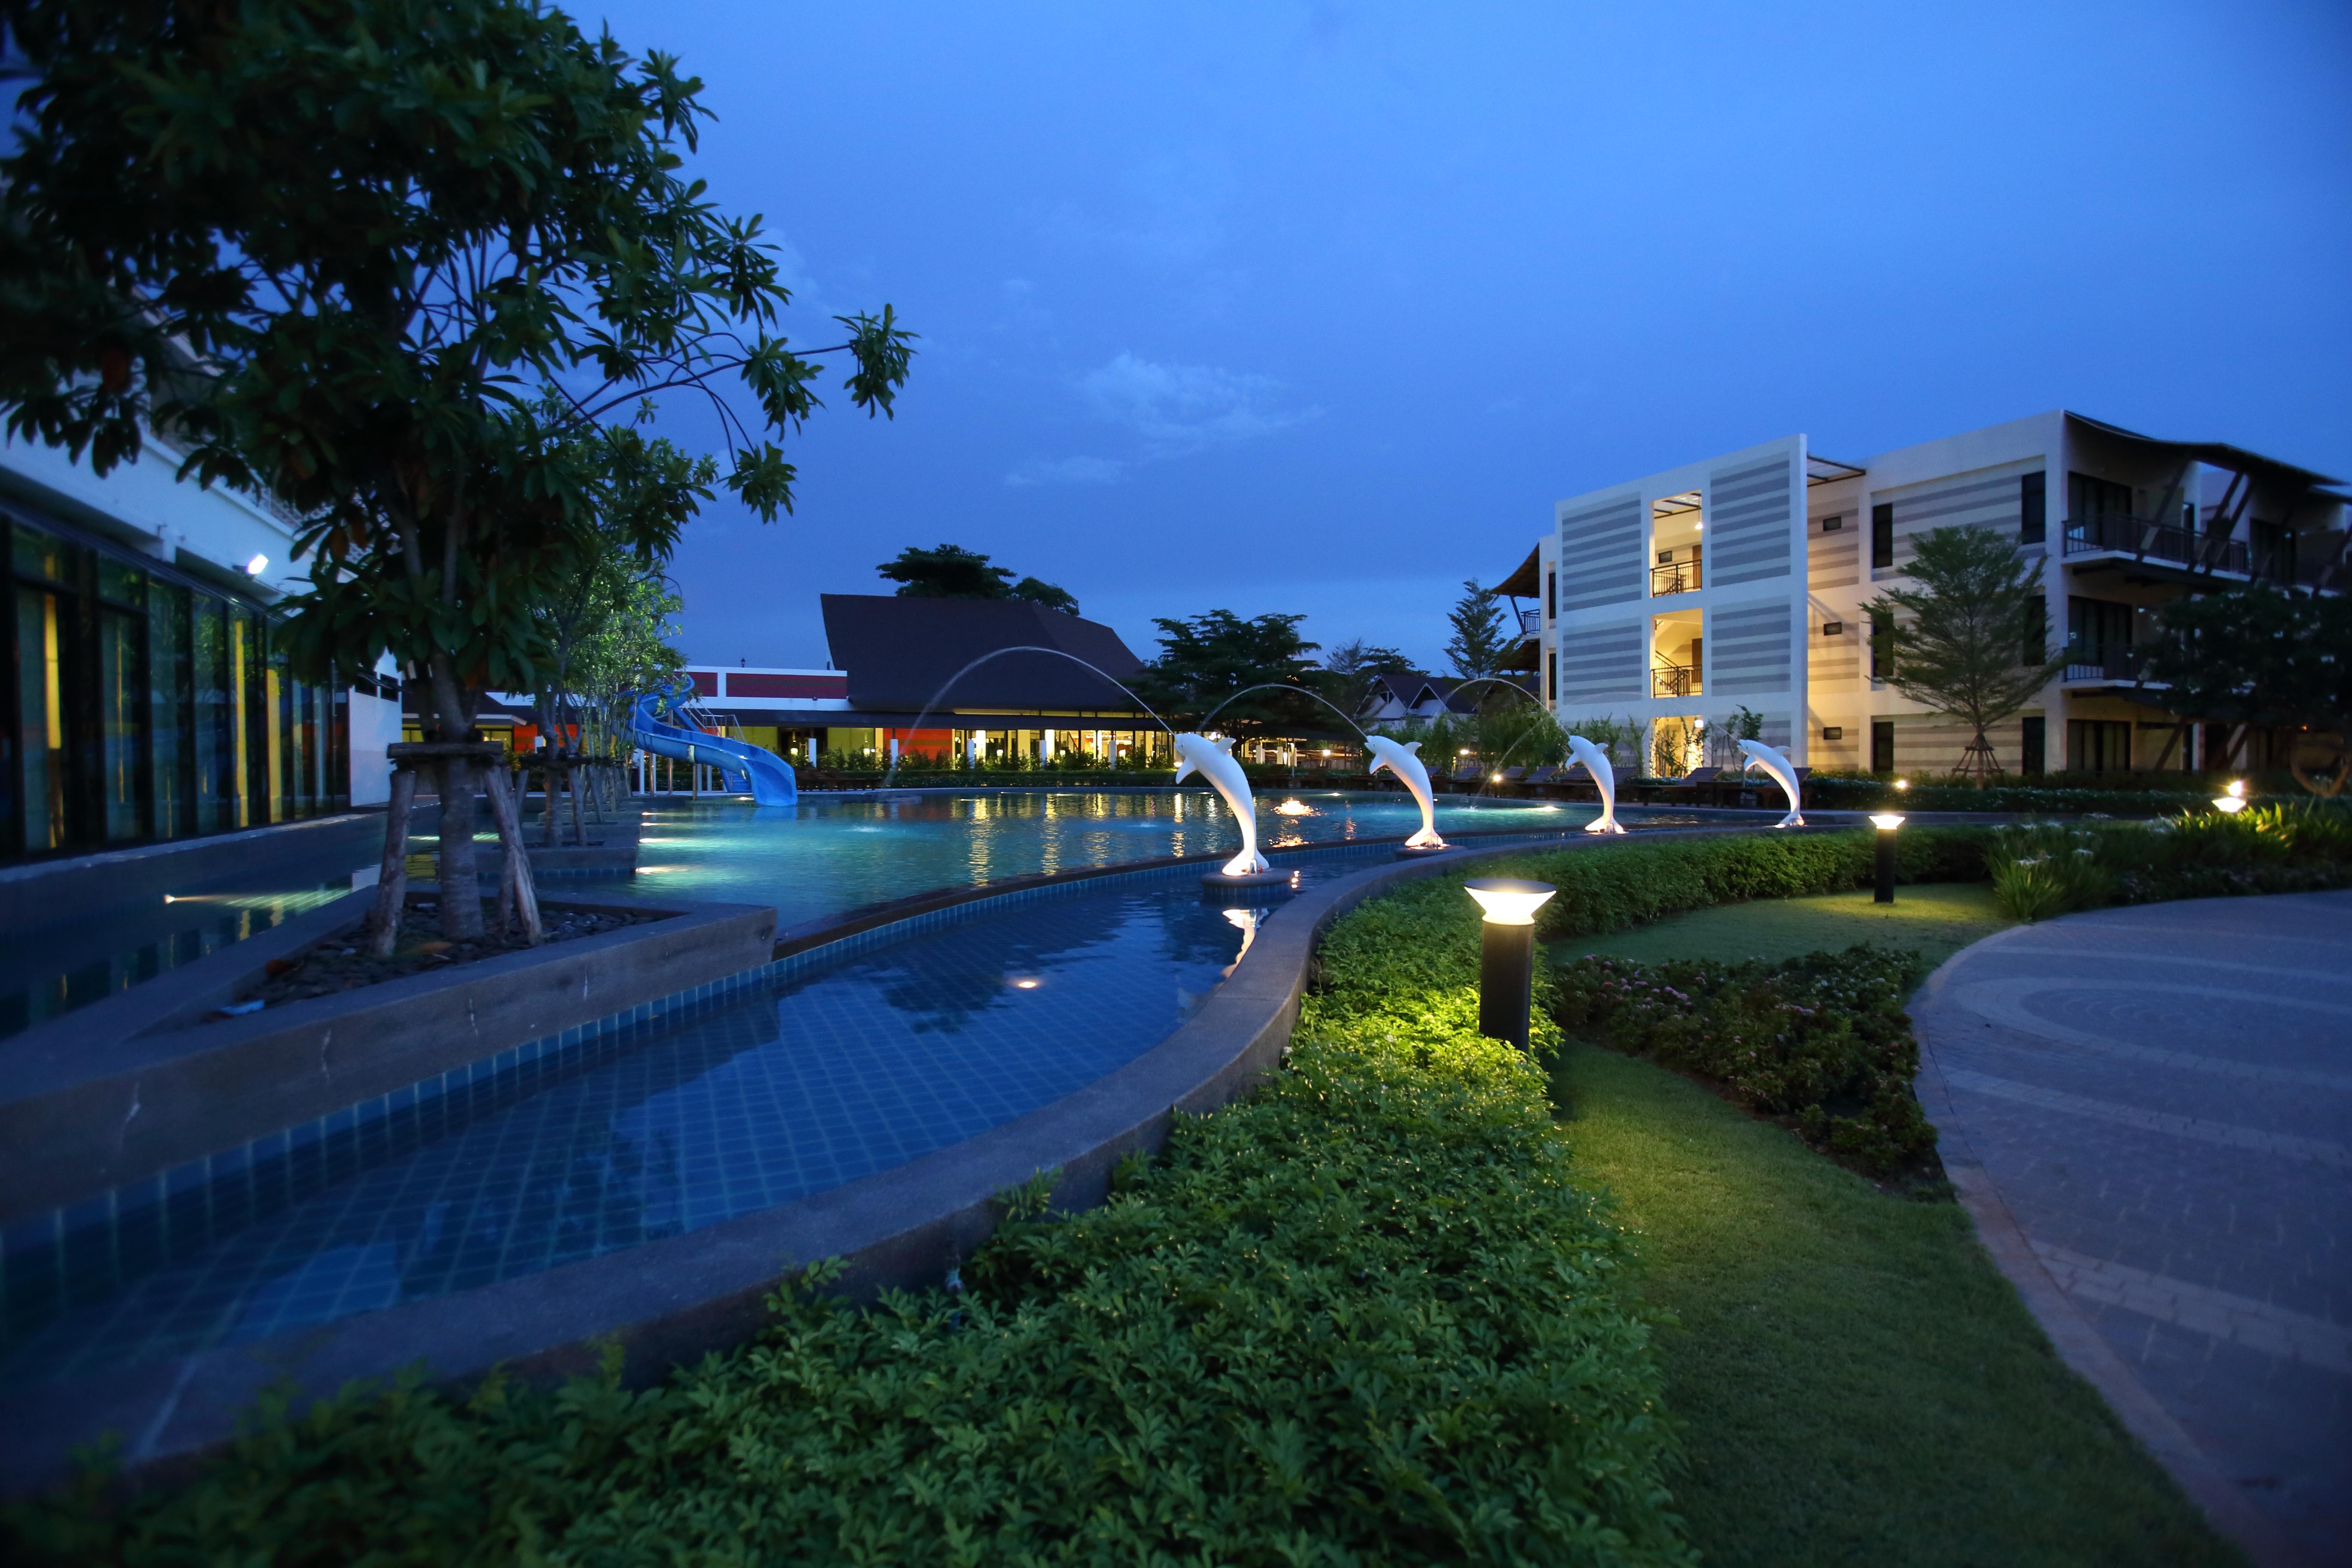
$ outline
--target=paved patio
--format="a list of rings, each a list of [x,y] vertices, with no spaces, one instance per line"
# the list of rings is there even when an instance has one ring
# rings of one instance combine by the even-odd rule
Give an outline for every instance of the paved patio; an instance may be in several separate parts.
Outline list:
[[[1941,1133],[1944,1160],[1989,1245],[2072,1364],[2090,1378],[2222,1527],[2263,1563],[2352,1563],[2352,892],[2190,901],[2091,913],[2011,930],[1966,949],[1935,974],[1912,1007],[1924,1049],[1921,1096]]]

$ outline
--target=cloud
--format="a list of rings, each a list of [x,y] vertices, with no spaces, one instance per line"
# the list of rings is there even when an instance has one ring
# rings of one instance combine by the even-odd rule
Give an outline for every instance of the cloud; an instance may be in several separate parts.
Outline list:
[[[1319,408],[1280,408],[1281,384],[1272,379],[1203,366],[1164,365],[1123,353],[1079,379],[1078,388],[1099,414],[1143,436],[1152,458],[1165,458],[1263,437],[1319,416]]]
[[[1015,486],[1087,485],[1117,483],[1128,465],[1116,460],[1089,457],[1075,457],[1059,459],[1033,459],[1019,466],[1005,476],[1005,483]]]

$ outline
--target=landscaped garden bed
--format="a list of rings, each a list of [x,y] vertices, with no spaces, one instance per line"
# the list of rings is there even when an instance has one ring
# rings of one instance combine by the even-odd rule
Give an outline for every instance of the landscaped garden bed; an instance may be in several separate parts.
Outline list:
[[[484,936],[454,942],[443,937],[437,901],[411,901],[404,907],[393,953],[381,959],[369,954],[349,932],[330,937],[301,952],[271,960],[259,983],[240,989],[235,1004],[210,1016],[216,1019],[257,1010],[250,1004],[275,1005],[363,988],[380,983],[533,949],[520,930],[500,931],[496,900],[483,900]],[[666,910],[629,910],[607,904],[577,908],[542,901],[542,945],[589,937],[673,916]]]

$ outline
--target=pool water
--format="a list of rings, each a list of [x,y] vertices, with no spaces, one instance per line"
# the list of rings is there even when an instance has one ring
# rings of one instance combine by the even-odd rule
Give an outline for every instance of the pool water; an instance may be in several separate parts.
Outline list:
[[[533,1273],[794,1201],[938,1151],[1058,1100],[1132,1060],[1181,1025],[1231,967],[1261,921],[1284,919],[1280,904],[1255,910],[1204,902],[1194,867],[1071,884],[951,911],[895,939],[887,931],[785,961],[773,978],[695,1016],[645,1023],[498,1071],[463,1070],[384,1101],[367,1120],[329,1117],[299,1141],[283,1137],[8,1228],[0,1262],[0,1386],[25,1386],[249,1341]],[[1366,846],[1298,857],[1308,882],[1383,862],[1387,851]]]
[[[756,807],[730,798],[692,802],[647,797],[638,873],[627,883],[635,896],[773,904],[783,930],[918,892],[1176,855],[1237,853],[1242,840],[1234,816],[1221,798],[1204,790],[1034,791],[835,799],[807,796],[796,806]],[[1419,808],[1399,792],[1267,791],[1255,798],[1261,849],[1407,836],[1420,827]],[[1448,796],[1436,803],[1440,834],[1559,830],[1591,820],[1597,808],[1580,805]]]

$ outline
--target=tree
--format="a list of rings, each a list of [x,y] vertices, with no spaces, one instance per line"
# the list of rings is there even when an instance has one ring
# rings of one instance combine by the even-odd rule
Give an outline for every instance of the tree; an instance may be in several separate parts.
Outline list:
[[[1369,696],[1374,680],[1381,677],[1412,677],[1420,672],[1399,650],[1355,639],[1333,647],[1325,657],[1324,668],[1332,678],[1332,699],[1349,713],[1359,712]]]
[[[287,643],[299,674],[367,668],[388,648],[409,674],[428,740],[467,741],[486,689],[537,689],[550,652],[535,601],[591,544],[600,500],[628,494],[627,544],[646,560],[663,560],[719,478],[612,421],[655,392],[701,395],[725,434],[728,489],[766,521],[791,508],[794,469],[775,442],[814,411],[819,364],[771,331],[788,296],[757,221],[723,217],[678,171],[709,113],[669,56],[636,58],[527,0],[331,0],[199,7],[167,0],[11,0],[6,24],[35,84],[19,101],[15,151],[0,163],[0,395],[10,434],[87,453],[98,473],[139,455],[146,428],[168,428],[187,452],[179,475],[277,497],[307,520],[295,542],[311,561],[311,588],[291,600]],[[913,349],[888,309],[842,318],[850,398],[869,414],[889,414]],[[470,886],[472,785],[444,789],[443,881]],[[453,935],[478,931],[478,909],[463,898],[441,903]]]
[[[1487,591],[1480,588],[1474,579],[1464,581],[1465,593],[1447,615],[1454,635],[1444,648],[1457,676],[1465,679],[1496,674],[1507,646],[1504,629],[1505,616]]]
[[[1161,655],[1132,684],[1172,722],[1180,716],[1197,723],[1224,700],[1252,686],[1279,683],[1320,697],[1323,671],[1308,658],[1320,645],[1303,640],[1297,630],[1305,615],[1267,614],[1247,620],[1222,608],[1191,618],[1154,618],[1160,630]],[[1241,699],[1218,712],[1217,724],[1228,733],[1246,733],[1276,724],[1297,724],[1308,710],[1328,716],[1317,703],[1286,699],[1277,691]]]
[[[2299,784],[2314,794],[2332,798],[2352,775],[2352,601],[2301,595],[2256,582],[2209,595],[2178,600],[2161,609],[2145,674],[2169,710],[2183,719],[2295,731],[2288,763]],[[2318,777],[2305,770],[2307,754],[2315,750],[2324,759]]]
[[[2064,652],[2052,654],[2042,635],[2042,560],[2026,561],[2013,540],[1987,529],[1947,526],[1916,537],[1915,558],[1903,573],[1920,586],[1888,588],[1864,606],[1874,625],[1874,651],[1890,671],[1888,679],[1903,695],[1958,721],[1971,731],[1961,769],[1973,773],[1980,789],[2000,766],[1988,737],[1989,729],[2018,712],[2063,667]]]
[[[992,565],[990,556],[945,542],[930,550],[909,546],[898,556],[876,568],[882,578],[899,583],[897,596],[1032,602],[1075,616],[1079,604],[1068,591],[1029,575],[1014,582],[1009,569]]]

